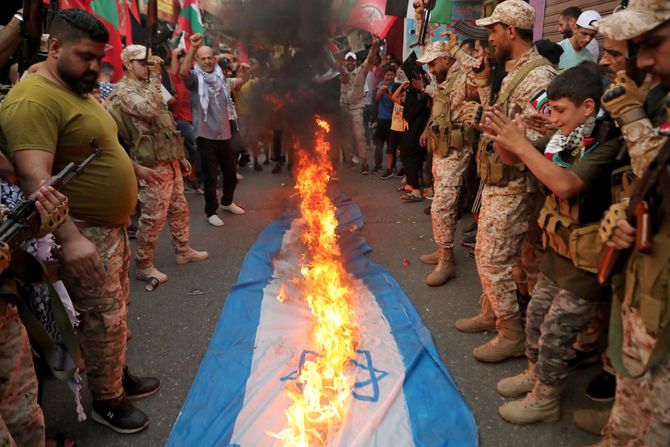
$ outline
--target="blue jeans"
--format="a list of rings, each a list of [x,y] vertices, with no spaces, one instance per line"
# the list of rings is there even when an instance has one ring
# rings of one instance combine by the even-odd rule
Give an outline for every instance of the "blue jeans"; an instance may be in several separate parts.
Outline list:
[[[184,139],[184,145],[187,151],[188,159],[192,163],[195,173],[200,177],[202,170],[201,172],[202,161],[197,147],[195,129],[190,121],[177,120],[176,123],[178,129],[181,133]]]

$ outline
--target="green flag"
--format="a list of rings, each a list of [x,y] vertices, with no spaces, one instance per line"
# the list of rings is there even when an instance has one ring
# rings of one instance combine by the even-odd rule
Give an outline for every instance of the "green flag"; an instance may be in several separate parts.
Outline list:
[[[446,24],[450,24],[452,17],[452,0],[436,0],[435,6],[431,13],[430,23]]]

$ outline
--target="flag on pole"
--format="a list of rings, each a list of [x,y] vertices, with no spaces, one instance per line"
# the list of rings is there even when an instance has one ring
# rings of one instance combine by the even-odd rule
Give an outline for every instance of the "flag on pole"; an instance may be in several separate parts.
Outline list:
[[[180,45],[186,48],[190,47],[190,41],[189,37],[193,34],[198,33],[203,33],[204,29],[201,12],[201,0],[180,0],[180,7],[175,34],[182,34],[181,38]]]
[[[452,17],[452,0],[436,0],[435,8],[432,10],[431,15],[430,22],[440,24],[450,24]]]
[[[345,23],[349,26],[365,30],[378,36],[384,38],[395,21],[396,17],[385,15],[386,0],[359,0],[354,2],[344,2],[351,6],[350,12]]]

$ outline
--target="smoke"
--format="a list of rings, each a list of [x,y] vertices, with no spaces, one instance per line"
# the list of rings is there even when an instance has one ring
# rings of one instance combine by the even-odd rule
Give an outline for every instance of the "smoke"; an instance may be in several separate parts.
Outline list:
[[[247,48],[251,58],[257,60],[259,66],[251,93],[251,113],[249,125],[260,131],[273,130],[284,130],[284,149],[294,136],[306,142],[312,140],[314,135],[314,115],[320,115],[332,123],[337,136],[339,113],[339,76],[324,82],[316,82],[316,78],[334,68],[328,52],[328,42],[331,32],[331,16],[332,0],[250,0],[233,2],[236,6],[220,11],[224,33],[238,37]]]

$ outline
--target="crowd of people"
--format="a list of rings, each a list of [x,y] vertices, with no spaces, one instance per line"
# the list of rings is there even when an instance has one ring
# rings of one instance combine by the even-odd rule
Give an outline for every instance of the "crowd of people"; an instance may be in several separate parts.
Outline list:
[[[421,54],[400,62],[381,51],[382,42],[373,35],[367,54],[348,52],[337,63],[340,121],[350,132],[343,133],[332,176],[336,181],[339,169],[358,169],[362,175],[403,178],[401,202],[414,203],[428,201],[436,250],[421,256],[420,262],[434,266],[425,283],[437,288],[456,276],[454,247],[459,216],[471,211],[474,218],[462,240],[473,249],[482,289],[480,314],[455,321],[456,328],[464,333],[491,332],[496,334],[471,354],[479,361],[492,363],[525,356],[529,365],[521,374],[499,380],[496,390],[509,400],[498,409],[502,419],[518,425],[559,420],[565,379],[577,365],[602,361],[604,371],[586,389],[590,398],[615,402],[608,412],[578,411],[573,417],[579,428],[603,436],[600,445],[667,445],[670,434],[670,361],[668,273],[668,148],[670,97],[670,10],[663,0],[630,0],[628,8],[605,17],[571,6],[558,19],[562,42],[533,41],[536,10],[523,0],[505,0],[476,25],[488,29],[489,40],[459,38],[451,31],[435,42],[420,42]],[[242,165],[260,171],[273,161],[276,174],[292,155],[282,153],[283,125],[263,131],[251,121],[253,91],[259,84],[258,62],[243,63],[193,33],[187,49],[176,48],[163,59],[140,44],[122,50],[123,78],[114,84],[114,67],[102,62],[109,34],[98,18],[77,8],[60,11],[51,24],[46,60],[28,68],[3,101],[0,112],[4,158],[0,162],[0,193],[4,216],[26,196],[34,197],[40,228],[23,246],[29,255],[53,263],[58,245],[59,272],[46,271],[40,281],[28,280],[9,261],[18,254],[6,244],[0,244],[1,284],[28,296],[33,311],[47,307],[42,323],[61,312],[77,327],[78,343],[73,345],[68,327],[48,324],[57,354],[43,356],[48,368],[71,382],[78,398],[82,371],[93,400],[92,419],[122,434],[136,433],[147,427],[150,419],[130,401],[159,391],[159,379],[132,375],[125,362],[131,250],[128,233],[136,229],[136,278],[154,285],[169,280],[153,263],[158,237],[168,222],[177,264],[204,261],[209,253],[191,248],[187,191],[204,195],[204,216],[212,227],[224,226],[218,210],[241,216],[246,211],[233,201]],[[0,440],[3,445],[45,445],[45,431],[28,337],[12,297],[0,298],[0,373],[8,379],[0,384]],[[96,149],[102,149],[67,187],[67,197],[44,183],[70,163],[80,163]],[[20,43],[20,11],[0,33],[0,56],[6,59]],[[609,253],[632,251],[625,268],[606,276]],[[426,1],[414,2],[418,27],[422,26]],[[64,306],[49,305],[48,295],[57,296]],[[327,72],[318,83],[335,79]]]

